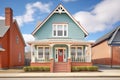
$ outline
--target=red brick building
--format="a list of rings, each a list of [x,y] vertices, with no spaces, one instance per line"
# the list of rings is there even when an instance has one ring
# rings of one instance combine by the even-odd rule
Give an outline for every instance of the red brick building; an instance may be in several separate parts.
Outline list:
[[[17,66],[23,66],[24,64],[24,51],[25,43],[21,33],[19,29],[19,27],[16,20],[14,19],[13,18],[13,13],[11,8],[6,8],[5,11],[5,20],[0,20],[0,68],[11,68]]]
[[[92,47],[92,60],[94,64],[110,65],[112,66],[113,65],[120,65],[120,26],[118,27],[105,35],[97,40],[93,46]]]

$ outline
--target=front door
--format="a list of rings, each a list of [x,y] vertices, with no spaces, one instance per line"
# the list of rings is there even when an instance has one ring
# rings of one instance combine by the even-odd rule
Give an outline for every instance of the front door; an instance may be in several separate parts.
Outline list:
[[[58,49],[58,62],[63,62],[63,49]]]

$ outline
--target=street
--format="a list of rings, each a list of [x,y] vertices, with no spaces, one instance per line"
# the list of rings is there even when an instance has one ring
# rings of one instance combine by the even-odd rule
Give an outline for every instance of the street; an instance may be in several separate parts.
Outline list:
[[[106,78],[102,77],[94,78],[89,77],[91,78],[0,78],[0,80],[120,80],[120,76],[119,78]]]

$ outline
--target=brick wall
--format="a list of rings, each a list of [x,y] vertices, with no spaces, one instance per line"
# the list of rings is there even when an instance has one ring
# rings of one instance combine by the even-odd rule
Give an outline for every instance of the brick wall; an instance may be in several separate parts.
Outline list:
[[[113,59],[112,64],[115,65],[120,65],[120,46],[113,46]]]

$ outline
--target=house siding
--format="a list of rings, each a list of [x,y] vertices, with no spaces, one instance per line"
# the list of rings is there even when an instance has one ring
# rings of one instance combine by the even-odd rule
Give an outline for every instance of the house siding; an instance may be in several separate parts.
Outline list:
[[[102,42],[99,44],[93,47],[92,48],[92,60],[94,64],[111,64],[111,60],[110,62],[111,58],[111,47],[109,46],[107,41],[103,41],[105,42]]]
[[[67,23],[68,25],[68,38],[80,40],[84,40],[85,35],[83,31],[79,28],[80,27],[76,25],[78,24],[74,23],[74,22],[66,13],[58,14],[56,13],[52,15],[46,22],[34,35],[34,36],[36,40],[40,40],[44,39],[53,38],[52,35],[52,24],[55,23]]]

